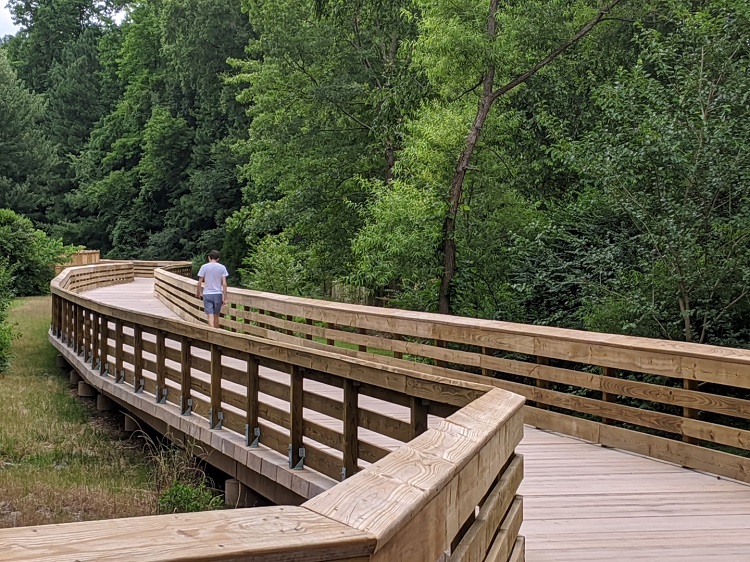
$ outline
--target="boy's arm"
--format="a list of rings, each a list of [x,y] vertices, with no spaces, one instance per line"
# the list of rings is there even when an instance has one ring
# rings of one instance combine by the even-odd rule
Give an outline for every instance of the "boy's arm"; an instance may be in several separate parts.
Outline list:
[[[201,291],[203,279],[203,277],[198,277],[198,282],[196,288],[196,298],[200,299],[201,297]]]
[[[222,304],[225,305],[227,304],[227,296],[228,292],[227,277],[223,275],[222,280],[223,300]]]

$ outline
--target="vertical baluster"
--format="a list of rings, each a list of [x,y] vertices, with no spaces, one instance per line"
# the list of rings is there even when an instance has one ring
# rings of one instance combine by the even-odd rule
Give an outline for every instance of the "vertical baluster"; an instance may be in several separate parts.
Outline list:
[[[549,389],[549,381],[538,378],[537,377],[536,382],[536,387],[544,390]],[[545,357],[539,357],[539,355],[536,359],[537,364],[544,366],[549,366],[549,358]],[[548,405],[537,402],[536,407],[546,410],[548,409]]]
[[[108,372],[109,350],[109,321],[107,316],[101,315],[100,319],[101,323],[100,334],[100,375],[104,375]]]
[[[115,371],[114,376],[116,384],[124,381],[123,354],[123,341],[124,337],[122,320],[118,319],[115,320]]]
[[[180,407],[182,415],[189,415],[192,409],[191,388],[191,365],[192,359],[190,339],[185,336],[181,337],[181,390]]]
[[[221,410],[222,396],[222,389],[221,385],[222,377],[222,368],[221,359],[222,355],[220,346],[211,343],[211,364],[210,366],[211,388],[209,420],[211,429],[221,429],[222,426],[223,414]]]
[[[615,402],[615,395],[602,390],[602,401],[609,403]],[[613,371],[610,367],[602,367],[602,377],[612,377]],[[613,423],[613,420],[602,416],[601,420],[603,424],[610,425]],[[602,382],[603,386],[607,381],[603,378]]]
[[[246,444],[252,447],[257,447],[259,442],[260,435],[259,416],[259,401],[258,397],[259,389],[259,368],[257,358],[248,354],[247,361],[247,383],[246,406]]]
[[[302,468],[304,463],[303,434],[303,383],[304,377],[302,371],[297,365],[292,366],[290,386],[290,399],[291,424],[290,431],[291,441],[289,455],[289,468]]]
[[[142,328],[139,324],[135,324],[134,329],[133,362],[133,373],[134,371],[133,388],[134,392],[139,393],[143,391],[144,387],[144,381],[142,372],[143,366],[143,341]]]
[[[158,329],[156,336],[156,378],[155,401],[158,403],[162,403],[166,402],[167,393],[166,378],[166,337],[164,331]]]
[[[422,399],[417,397],[411,396],[410,399],[410,404],[412,439],[428,430],[428,401]]]
[[[91,352],[91,365],[92,369],[96,369],[98,366],[100,346],[99,342],[100,338],[100,317],[98,313],[92,311],[91,320],[91,340],[90,344]]]
[[[343,402],[343,416],[344,444],[343,459],[344,463],[342,476],[342,480],[355,474],[358,469],[358,459],[359,455],[358,442],[358,429],[359,423],[358,400],[358,389],[359,383],[348,379],[344,379],[343,384],[344,395]]]

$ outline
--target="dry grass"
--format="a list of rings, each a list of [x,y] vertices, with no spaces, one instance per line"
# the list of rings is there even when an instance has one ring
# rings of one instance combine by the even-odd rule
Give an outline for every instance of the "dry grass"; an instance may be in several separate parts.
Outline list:
[[[0,378],[2,405],[0,409],[0,527],[22,526],[154,514],[159,505],[151,469],[140,443],[121,440],[115,415],[96,413],[93,403],[78,399],[68,387],[67,372],[61,372],[55,365],[56,350],[47,342],[50,313],[50,297],[18,299],[9,311],[9,321],[14,325],[13,362],[8,372]]]

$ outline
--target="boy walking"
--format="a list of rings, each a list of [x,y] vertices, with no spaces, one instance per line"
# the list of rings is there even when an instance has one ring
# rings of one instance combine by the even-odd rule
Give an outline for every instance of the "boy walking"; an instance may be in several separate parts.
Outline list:
[[[220,253],[216,250],[212,250],[208,255],[208,262],[202,265],[198,274],[198,284],[196,290],[196,298],[201,298],[201,291],[203,283],[205,282],[205,287],[202,292],[205,313],[207,314],[209,327],[220,328],[219,320],[222,306],[226,304],[227,300],[227,282],[228,272],[225,266],[219,263]]]

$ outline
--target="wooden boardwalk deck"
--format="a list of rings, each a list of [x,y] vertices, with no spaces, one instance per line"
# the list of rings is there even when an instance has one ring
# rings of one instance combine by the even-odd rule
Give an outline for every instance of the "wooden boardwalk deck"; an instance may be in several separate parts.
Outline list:
[[[525,455],[525,475],[520,493],[524,495],[524,521],[521,533],[526,536],[526,560],[531,562],[600,561],[697,561],[750,562],[750,486],[637,455],[603,447],[526,426],[524,439],[517,451]],[[153,296],[153,279],[138,278],[132,283],[87,291],[86,296],[104,303],[142,312],[176,318],[174,314]],[[409,421],[408,409],[360,395],[360,406]],[[360,429],[360,438],[388,448],[396,448],[400,442]],[[335,396],[339,390],[305,380],[305,391]],[[306,410],[305,417],[319,416],[316,422],[340,429],[341,422]],[[288,375],[265,369],[261,375],[288,383]],[[284,408],[282,401],[261,395],[262,400]]]

